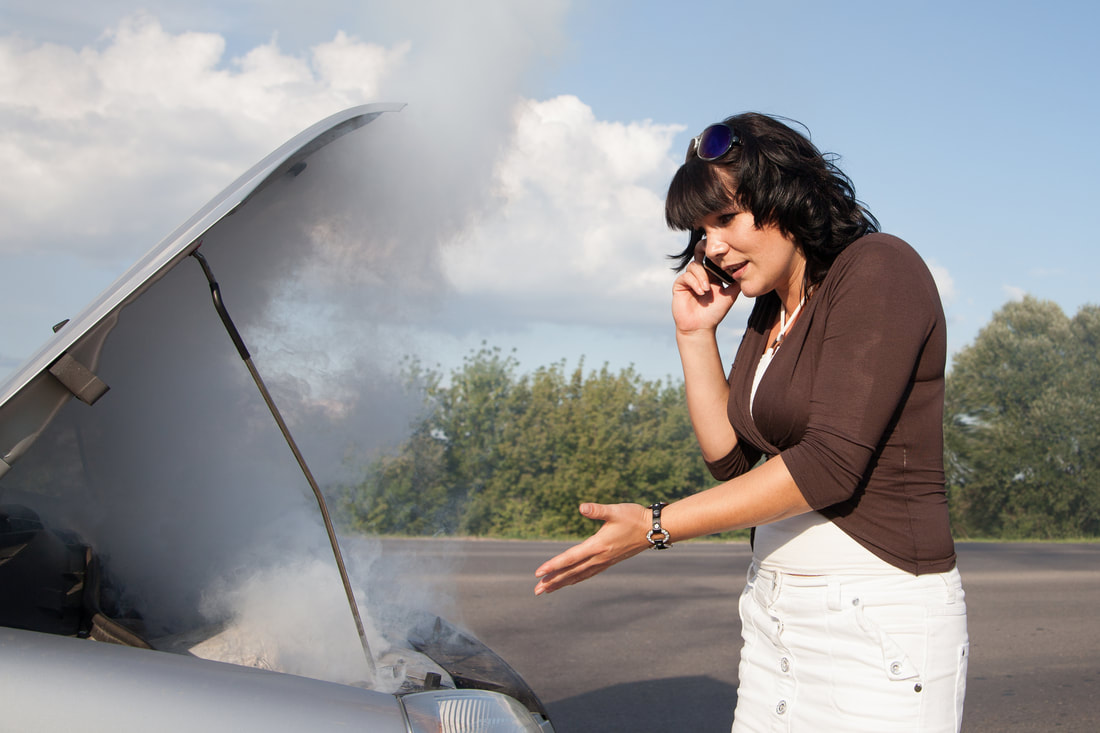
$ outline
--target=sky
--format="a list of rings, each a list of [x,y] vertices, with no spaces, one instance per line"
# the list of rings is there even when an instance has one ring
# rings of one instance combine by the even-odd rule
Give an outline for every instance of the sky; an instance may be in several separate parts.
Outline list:
[[[819,148],[835,154],[884,230],[908,240],[930,265],[944,301],[952,353],[966,347],[1001,306],[1026,294],[1054,301],[1070,316],[1084,304],[1100,302],[1093,285],[1100,258],[1090,214],[1100,187],[1100,153],[1091,133],[1100,114],[1100,52],[1091,36],[1100,21],[1100,6],[1084,2],[907,2],[857,1],[693,2],[426,0],[379,2],[256,0],[41,2],[6,0],[0,10],[0,260],[2,268],[0,378],[12,371],[50,336],[50,326],[72,315],[231,181],[292,135],[339,109],[367,102],[403,102],[418,134],[432,136],[431,148],[454,152],[452,163],[423,182],[431,195],[394,214],[408,231],[408,267],[431,262],[447,311],[406,341],[413,354],[449,369],[482,343],[514,353],[525,370],[565,360],[567,366],[634,368],[646,378],[680,377],[668,304],[673,273],[665,256],[682,248],[684,235],[665,228],[662,196],[693,135],[724,116],[750,110],[782,115],[805,124]],[[720,332],[724,356],[731,359],[750,304],[737,304]]]

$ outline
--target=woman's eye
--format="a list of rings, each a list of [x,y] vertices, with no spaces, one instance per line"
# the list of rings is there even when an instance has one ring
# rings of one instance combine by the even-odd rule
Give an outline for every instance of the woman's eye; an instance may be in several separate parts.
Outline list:
[[[736,215],[736,212],[732,212],[730,213],[723,214],[718,217],[719,225],[724,227],[729,225],[734,219]]]

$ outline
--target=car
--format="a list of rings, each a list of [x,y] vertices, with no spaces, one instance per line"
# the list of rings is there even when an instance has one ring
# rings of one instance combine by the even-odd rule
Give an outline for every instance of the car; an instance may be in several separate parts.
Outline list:
[[[294,434],[302,427],[311,446],[344,444],[329,433],[310,428],[310,416],[340,412],[342,405],[316,396],[316,374],[295,375],[302,362],[284,350],[286,333],[311,333],[312,301],[294,298],[303,280],[318,279],[318,257],[357,258],[369,274],[404,223],[386,220],[390,197],[410,196],[388,169],[403,139],[403,105],[377,104],[354,107],[326,118],[289,140],[240,177],[135,264],[81,313],[56,325],[53,336],[0,386],[0,681],[3,730],[316,731],[349,730],[379,733],[554,731],[544,704],[511,666],[440,611],[448,604],[409,600],[419,589],[415,575],[394,564],[374,538],[340,536],[328,511],[329,501]],[[354,403],[377,423],[355,437],[376,453],[387,443],[387,427],[402,422],[392,399],[401,376],[382,370],[361,374],[365,394]],[[270,384],[250,354],[259,343]],[[326,350],[315,342],[302,349],[306,361]],[[373,324],[364,324],[361,344],[369,352]],[[371,281],[353,286],[372,298]],[[378,293],[389,278],[375,272]]]

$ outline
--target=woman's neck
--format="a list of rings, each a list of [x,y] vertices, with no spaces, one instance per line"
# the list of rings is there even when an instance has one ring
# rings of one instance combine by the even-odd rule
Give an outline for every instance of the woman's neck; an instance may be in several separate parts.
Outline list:
[[[780,301],[782,311],[789,315],[795,312],[808,296],[801,282],[798,287],[785,289],[776,288],[776,293]]]
[[[779,298],[783,308],[788,314],[793,313],[806,298],[808,294],[805,288],[806,261],[800,250],[796,250],[796,259],[792,264],[789,276],[784,283],[777,284],[775,291]]]

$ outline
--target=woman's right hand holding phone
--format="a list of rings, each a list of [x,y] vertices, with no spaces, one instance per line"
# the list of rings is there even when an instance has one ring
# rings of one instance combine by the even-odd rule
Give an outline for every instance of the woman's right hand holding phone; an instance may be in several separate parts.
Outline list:
[[[715,275],[711,275],[703,265],[703,255],[700,248],[697,252],[697,256],[675,280],[673,286],[672,311],[677,330],[681,335],[701,331],[714,331],[727,314],[740,293],[740,288],[736,281],[724,286]]]

